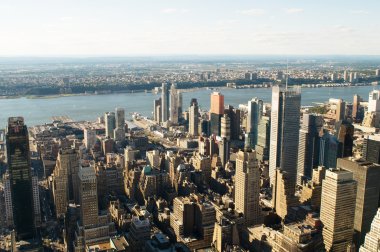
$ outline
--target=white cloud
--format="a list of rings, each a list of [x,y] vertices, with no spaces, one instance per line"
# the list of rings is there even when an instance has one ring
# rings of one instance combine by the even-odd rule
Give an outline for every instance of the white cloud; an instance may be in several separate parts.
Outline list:
[[[188,9],[184,9],[170,8],[165,8],[167,9],[163,9],[162,8],[161,13],[167,14],[180,13],[186,13],[190,11]]]
[[[350,13],[353,14],[369,14],[369,11],[365,10],[351,10]]]
[[[161,9],[161,13],[169,14],[174,13],[178,11],[176,8],[167,8],[162,10]]]
[[[244,10],[240,10],[236,12],[243,15],[254,16],[261,16],[265,14],[266,13],[264,9],[248,9]]]
[[[68,21],[73,19],[73,17],[71,16],[65,16],[58,18],[62,21]]]
[[[284,10],[286,11],[285,12],[289,14],[293,14],[300,13],[304,12],[304,9],[300,8],[288,8]]]

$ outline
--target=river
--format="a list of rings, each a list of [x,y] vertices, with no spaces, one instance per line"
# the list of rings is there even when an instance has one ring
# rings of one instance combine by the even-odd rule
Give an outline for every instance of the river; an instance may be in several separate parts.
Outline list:
[[[158,98],[161,94],[147,93],[121,93],[119,94],[93,95],[85,95],[45,98],[34,98],[32,99],[23,97],[12,99],[0,99],[0,128],[5,127],[8,117],[13,116],[23,116],[27,125],[29,126],[51,122],[51,117],[67,115],[74,120],[94,120],[107,111],[113,111],[115,107],[121,107],[125,108],[127,116],[134,111],[146,116],[151,116],[153,108],[153,100]],[[370,86],[357,86],[355,87],[338,87],[306,88],[302,89],[302,105],[312,105],[317,102],[324,102],[331,98],[341,98],[348,102],[352,102],[353,95],[358,94],[366,100],[368,99],[368,93],[376,87]],[[251,98],[256,97],[261,99],[265,102],[270,102],[271,96],[271,88],[256,88],[254,89],[220,89],[221,93],[225,95],[225,104],[236,106],[243,103],[247,103]],[[202,89],[183,93],[183,106],[185,110],[189,106],[191,98],[197,98],[199,104],[202,109],[208,109],[210,104],[210,94],[213,90]]]

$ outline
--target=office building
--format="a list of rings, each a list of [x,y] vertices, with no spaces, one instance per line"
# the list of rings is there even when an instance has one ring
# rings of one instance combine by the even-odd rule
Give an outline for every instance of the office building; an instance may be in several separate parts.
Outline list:
[[[356,205],[355,209],[354,230],[355,232],[354,239],[357,249],[364,241],[365,234],[370,231],[371,222],[376,214],[378,207],[380,192],[380,165],[361,160],[355,160],[352,158],[340,158],[337,162],[337,168],[349,171],[353,173],[353,178],[357,183]]]
[[[330,98],[329,101],[329,106],[330,108],[327,114],[325,115],[331,119],[335,120],[335,122],[337,122],[345,119],[345,108],[346,104],[345,103],[342,99],[338,99]]]
[[[224,113],[224,97],[221,93],[217,92],[213,92],[211,95],[210,110],[210,134],[218,135],[219,137],[221,128],[220,120]]]
[[[349,74],[347,70],[345,70],[343,74],[343,76],[344,82],[348,82],[349,80]]]
[[[348,246],[351,246],[354,232],[355,203],[356,201],[356,184],[352,172],[341,170],[327,170],[322,185],[322,192],[321,203],[320,218],[323,224],[323,228],[322,233],[326,251],[347,251]]]
[[[353,98],[352,111],[352,118],[355,122],[356,121],[363,118],[362,117],[360,114],[360,105],[361,97],[359,95],[355,94]]]
[[[170,93],[170,121],[175,124],[177,124],[179,119],[179,106],[180,108],[179,101],[179,92],[176,87],[176,85],[174,82],[171,86]]]
[[[263,106],[263,101],[258,99],[259,98],[255,98],[248,102],[248,106],[247,123],[246,132],[250,135],[249,138],[250,139],[249,146],[253,150],[257,144],[258,138],[258,126],[262,116]]]
[[[161,98],[158,99],[154,100],[154,108],[153,110],[154,118],[153,118],[156,123],[161,123],[162,117],[161,99]]]
[[[224,114],[221,119],[221,132],[220,136],[227,139],[227,141],[230,141],[231,137],[231,131],[230,129],[231,123],[230,119],[227,114]]]
[[[292,178],[292,175],[285,171],[281,170],[276,170],[276,182],[275,189],[276,187],[275,193],[273,196],[274,208],[278,216],[283,220],[287,219],[290,208],[298,205],[298,199],[294,196],[295,192],[294,178]]]
[[[373,90],[369,93],[368,108],[368,112],[380,112],[380,90]]]
[[[353,144],[354,131],[354,127],[351,123],[346,120],[344,120],[336,123],[335,128],[335,134],[338,140],[342,145],[342,157],[347,157],[352,156]]]
[[[167,83],[162,83],[162,87],[161,102],[161,118],[162,116],[161,122],[165,122],[169,120],[169,100],[170,94],[169,96],[169,91]]]
[[[237,153],[236,162],[235,185],[235,210],[238,212],[243,214],[245,220],[245,224],[248,226],[260,224],[262,216],[261,217],[260,196],[260,171],[256,159],[256,155],[255,151],[249,152],[240,151]]]
[[[301,102],[301,95],[299,87],[295,87],[294,90],[285,90],[277,86],[272,88],[271,128],[269,168],[270,182],[272,187],[276,184],[275,180],[276,172],[276,168],[285,171],[289,174],[289,178],[296,182],[299,133],[300,108]],[[272,195],[275,195],[275,191],[273,191]]]
[[[338,158],[342,157],[342,143],[340,143],[336,137],[332,135],[327,132],[326,131],[322,137],[321,136],[320,143],[320,150],[319,161],[319,165],[326,167],[327,169],[332,168],[336,168],[337,157]]]
[[[189,134],[192,136],[198,136],[199,134],[199,109],[197,99],[193,98],[191,101],[189,111]]]
[[[133,252],[138,252],[142,251],[145,247],[145,242],[147,242],[150,238],[150,222],[148,218],[133,216],[131,222],[130,230],[128,234],[127,235],[127,240],[130,246],[130,251]]]
[[[121,128],[123,128],[124,130],[125,124],[125,110],[122,108],[117,108],[115,109],[116,123],[116,127]]]
[[[10,177],[11,191],[13,210],[13,215],[15,230],[17,234],[17,238],[20,240],[25,240],[33,238],[35,235],[34,204],[33,199],[33,190],[31,168],[29,148],[29,139],[27,127],[24,123],[24,119],[21,117],[10,117],[8,120],[8,124],[6,138],[6,142],[8,165]]]
[[[363,156],[363,159],[369,162],[380,164],[380,135],[370,135],[365,138],[363,142],[363,148],[362,152]]]
[[[114,130],[116,127],[116,122],[115,113],[113,112],[107,112],[104,117],[105,121],[105,129],[106,137],[111,138],[111,139],[114,138]]]
[[[302,177],[305,177],[310,179],[312,175],[312,169],[319,165],[320,137],[322,133],[323,123],[323,118],[320,116],[309,114],[304,114],[303,117],[301,128],[299,132],[299,143],[298,154],[297,177],[297,184],[301,184]]]
[[[366,234],[364,244],[360,247],[359,252],[368,252],[379,251],[380,249],[380,209],[378,209],[376,214],[372,221],[370,231]]]
[[[255,147],[257,159],[262,162],[265,161],[269,160],[269,156],[270,136],[270,118],[267,116],[262,116],[259,123],[258,128],[258,137],[257,144]]]
[[[236,109],[229,105],[225,108],[225,109],[224,113],[227,114],[230,120],[230,130],[231,140],[239,140],[241,128],[240,116],[241,112],[239,109]]]
[[[84,131],[84,142],[85,146],[88,150],[93,148],[95,145],[97,140],[96,131],[95,129],[91,128],[85,128]]]

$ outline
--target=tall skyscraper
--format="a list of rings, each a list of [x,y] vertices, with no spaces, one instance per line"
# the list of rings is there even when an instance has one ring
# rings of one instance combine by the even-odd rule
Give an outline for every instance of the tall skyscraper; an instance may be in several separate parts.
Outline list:
[[[363,152],[363,159],[369,162],[380,164],[380,135],[370,135],[365,138],[363,144],[363,149],[362,154]]]
[[[352,172],[341,170],[327,170],[322,185],[321,207],[320,214],[320,218],[323,224],[323,228],[322,233],[326,251],[347,251],[347,247],[351,245],[354,232],[355,203],[356,199],[356,182],[354,181]]]
[[[189,134],[193,136],[198,136],[199,134],[199,111],[197,99],[193,98],[191,101],[189,111]]]
[[[348,82],[349,79],[348,72],[346,69],[343,74],[343,78],[345,82]]]
[[[327,168],[336,168],[337,157],[338,158],[342,157],[342,143],[340,143],[336,137],[332,135],[327,132],[325,132],[325,133],[321,138],[320,143],[320,147],[319,164]]]
[[[169,119],[169,90],[167,84],[168,83],[162,83],[162,87],[161,102],[161,114],[162,118],[161,121],[164,122],[168,121]]]
[[[171,86],[170,93],[170,121],[175,124],[178,123],[179,115],[179,93],[176,87],[176,85],[174,82]]]
[[[67,208],[69,201],[74,199],[75,182],[72,180],[75,180],[78,172],[79,164],[78,155],[75,149],[61,149],[58,154],[55,168],[52,176],[53,180],[53,184],[52,189],[56,212],[57,217],[61,216],[65,216]]]
[[[345,109],[346,103],[341,99],[336,99],[330,98],[329,101],[330,108],[329,115],[330,113],[330,118],[335,119],[336,122],[340,121],[345,119]]]
[[[105,129],[106,137],[113,138],[114,138],[114,130],[116,127],[116,122],[115,113],[113,112],[107,112],[104,117],[105,121]]]
[[[81,211],[80,216],[81,222],[84,227],[89,227],[98,225],[98,207],[97,186],[96,175],[95,170],[93,166],[88,164],[81,164],[79,167],[79,172],[78,176],[79,180],[79,202],[81,206]]]
[[[368,108],[368,112],[380,112],[380,90],[374,90],[369,93]]]
[[[335,133],[338,140],[342,145],[342,157],[347,157],[352,156],[353,144],[354,131],[354,127],[351,123],[346,120],[344,120],[336,123],[336,128]]]
[[[90,128],[85,128],[84,131],[84,143],[87,149],[89,149],[93,148],[96,142],[97,138],[96,133],[96,129]]]
[[[249,147],[253,150],[257,144],[258,138],[258,125],[262,116],[263,105],[263,101],[258,99],[259,98],[255,98],[248,102],[247,128],[246,130],[249,135],[249,140],[250,138]]]
[[[246,225],[253,225],[260,224],[261,220],[260,195],[260,171],[256,159],[256,155],[255,151],[247,152],[239,151],[237,155],[236,162],[235,187],[235,207],[236,211],[242,213],[244,217]]]
[[[221,126],[220,121],[224,113],[224,97],[221,93],[217,92],[213,92],[211,95],[210,112],[210,133],[216,135],[220,135]]]
[[[290,179],[296,182],[299,133],[300,111],[301,99],[300,87],[297,87],[293,90],[285,90],[277,86],[272,88],[271,126],[270,143],[269,173],[270,177],[270,182],[273,188],[275,184],[276,168],[287,172]],[[275,195],[274,190],[271,194]]]
[[[17,233],[17,238],[22,240],[27,239],[32,239],[35,235],[35,229],[33,193],[29,145],[29,139],[27,127],[24,123],[24,119],[21,117],[10,117],[8,120],[8,125],[6,139],[7,155],[10,178],[13,212],[14,225]]]
[[[263,162],[264,161],[269,160],[269,156],[270,136],[270,118],[266,116],[262,116],[258,126],[258,136],[257,145],[255,146],[256,154],[258,160]]]
[[[360,103],[361,99],[359,95],[355,94],[353,98],[352,113],[352,119],[355,121],[360,118],[359,113]]]
[[[220,136],[223,138],[226,138],[227,141],[230,141],[231,137],[230,138],[231,133],[230,126],[231,128],[231,123],[230,119],[227,114],[224,114],[221,119],[221,132]]]
[[[360,247],[359,252],[368,252],[379,251],[380,249],[380,208],[379,208],[374,218],[373,218],[370,231],[366,234],[364,244]]]
[[[116,121],[116,127],[123,128],[124,130],[125,124],[125,110],[122,108],[117,108],[115,109]]]
[[[297,184],[301,184],[302,177],[306,177],[310,179],[312,175],[312,169],[318,166],[319,164],[320,136],[322,132],[323,123],[323,118],[320,116],[309,114],[304,114],[300,131],[299,136],[298,160],[297,173]]]
[[[357,183],[356,204],[355,211],[354,228],[355,232],[354,239],[357,249],[364,241],[365,234],[370,231],[371,222],[376,214],[378,207],[380,191],[380,165],[360,160],[355,160],[352,158],[339,158],[337,161],[337,168],[340,169],[349,171],[353,173],[353,178]]]
[[[156,100],[154,100],[154,108],[153,112],[154,116],[154,120],[156,123],[160,123],[162,119],[162,114],[161,116],[162,111],[161,106],[161,98],[160,98]]]

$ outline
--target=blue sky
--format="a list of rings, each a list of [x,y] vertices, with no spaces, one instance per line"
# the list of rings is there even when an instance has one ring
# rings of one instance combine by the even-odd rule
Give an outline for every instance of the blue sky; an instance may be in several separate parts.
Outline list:
[[[217,54],[230,55],[283,54],[340,55],[380,55],[380,19],[377,14],[380,9],[380,0],[265,0],[148,0],[23,0],[0,0],[0,56],[56,56],[95,55],[99,56],[158,55],[174,55],[191,54],[210,55]]]

